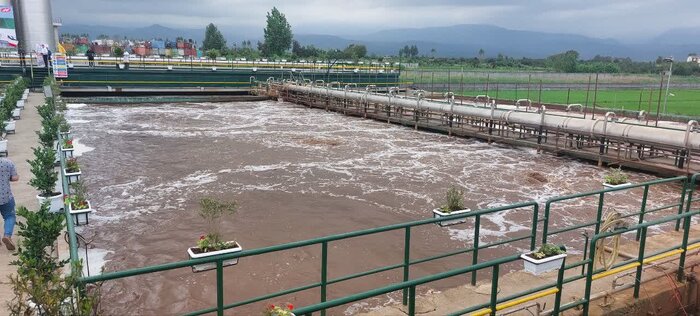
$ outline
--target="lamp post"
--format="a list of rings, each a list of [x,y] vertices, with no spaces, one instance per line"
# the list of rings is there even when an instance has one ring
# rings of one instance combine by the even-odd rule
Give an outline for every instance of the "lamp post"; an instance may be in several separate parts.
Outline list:
[[[667,112],[667,101],[669,93],[671,74],[672,76],[673,61],[673,57],[668,57],[663,59],[664,62],[669,62],[670,64],[669,72],[667,81],[666,90],[666,91],[664,99],[663,113],[666,114]]]

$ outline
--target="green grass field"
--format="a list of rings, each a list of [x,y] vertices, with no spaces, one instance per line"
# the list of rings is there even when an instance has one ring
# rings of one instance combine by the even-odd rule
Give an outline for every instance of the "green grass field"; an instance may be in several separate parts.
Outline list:
[[[659,90],[647,90],[642,91],[640,103],[640,90],[599,90],[595,98],[596,107],[631,110],[633,111],[644,110],[650,113],[656,113],[658,104]],[[689,116],[700,116],[700,90],[688,89],[671,89],[668,97],[667,114],[677,114]],[[587,104],[592,107],[594,99],[594,94],[591,90],[586,103],[586,90],[571,90],[569,94],[567,90],[543,90],[540,97],[538,90],[530,90],[529,99],[536,102],[563,104],[572,104],[576,103]],[[528,98],[528,90],[489,90],[488,95],[493,98],[517,100]],[[465,90],[462,95],[473,96],[486,94],[484,90]],[[661,94],[661,111],[663,114],[664,90]]]

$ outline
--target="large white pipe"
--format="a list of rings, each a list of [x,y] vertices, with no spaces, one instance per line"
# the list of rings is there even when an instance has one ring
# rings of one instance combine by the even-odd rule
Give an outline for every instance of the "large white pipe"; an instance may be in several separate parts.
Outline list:
[[[439,112],[489,119],[494,118],[510,123],[554,129],[566,132],[626,140],[633,143],[650,143],[660,145],[667,145],[679,148],[687,148],[693,150],[700,150],[700,133],[692,133],[692,129],[684,130],[669,129],[638,125],[624,124],[608,121],[607,115],[605,121],[585,119],[565,116],[523,112],[470,106],[463,106],[452,104],[398,96],[394,96],[391,100],[392,105],[413,109],[429,110]],[[352,91],[320,88],[291,84],[285,84],[285,89],[294,91],[324,95],[328,94],[336,98],[355,99],[373,103],[389,103],[389,97],[383,94],[376,94],[364,92],[360,93]]]

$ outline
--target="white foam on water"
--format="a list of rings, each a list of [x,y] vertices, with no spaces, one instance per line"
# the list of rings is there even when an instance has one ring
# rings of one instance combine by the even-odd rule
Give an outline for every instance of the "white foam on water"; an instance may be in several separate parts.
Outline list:
[[[66,108],[69,109],[76,109],[80,108],[87,107],[87,104],[81,103],[68,103],[67,105],[66,103]]]
[[[80,139],[78,138],[74,138],[73,141],[73,149],[74,147],[73,155],[76,157],[82,156],[84,153],[89,152],[94,150],[96,148],[90,147],[82,143],[80,143]]]
[[[96,248],[87,249],[87,259],[86,256],[86,250],[82,248],[78,248],[78,254],[79,258],[83,260],[83,263],[87,262],[88,264],[83,266],[83,275],[87,276],[88,275],[95,275],[102,274],[102,270],[106,263],[110,261],[105,259],[107,255],[108,255],[114,252],[112,251]],[[89,274],[88,273],[88,266],[89,268]]]

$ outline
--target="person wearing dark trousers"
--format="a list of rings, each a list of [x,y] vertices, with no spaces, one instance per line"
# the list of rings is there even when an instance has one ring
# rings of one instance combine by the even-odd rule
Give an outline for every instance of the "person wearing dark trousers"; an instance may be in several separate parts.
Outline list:
[[[42,57],[44,64],[45,68],[49,68],[49,51],[47,46],[45,45],[47,44],[41,44],[41,48],[40,53]]]
[[[94,68],[95,64],[94,60],[96,55],[92,47],[90,47],[85,54],[88,59],[88,63],[90,68]]]

